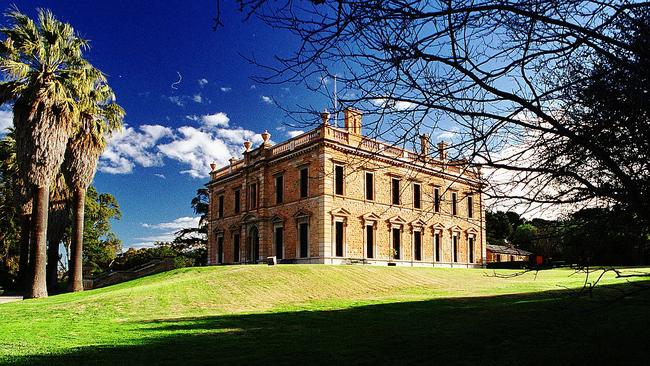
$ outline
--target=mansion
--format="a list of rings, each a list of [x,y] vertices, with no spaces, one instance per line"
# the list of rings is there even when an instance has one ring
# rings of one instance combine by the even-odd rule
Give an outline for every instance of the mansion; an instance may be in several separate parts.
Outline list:
[[[208,264],[261,263],[274,256],[279,263],[307,263],[392,265],[448,267],[481,267],[486,261],[485,219],[479,172],[471,168],[463,161],[448,161],[445,143],[441,142],[434,154],[430,153],[429,137],[422,134],[418,153],[362,136],[362,112],[349,108],[344,111],[344,128],[330,126],[328,112],[321,113],[322,124],[316,128],[277,145],[271,145],[269,132],[262,133],[263,143],[254,149],[250,141],[245,141],[243,159],[231,159],[229,166],[217,168],[213,163],[208,186],[210,199],[208,221]]]

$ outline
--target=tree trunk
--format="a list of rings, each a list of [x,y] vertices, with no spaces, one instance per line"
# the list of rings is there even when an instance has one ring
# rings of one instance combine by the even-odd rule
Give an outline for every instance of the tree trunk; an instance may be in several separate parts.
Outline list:
[[[46,280],[46,259],[47,243],[46,239],[48,219],[49,191],[49,186],[36,187],[33,206],[32,221],[34,233],[32,247],[31,264],[32,272],[31,283],[24,297],[27,298],[39,298],[48,296]]]
[[[57,292],[58,282],[58,273],[59,251],[59,238],[48,238],[47,265],[47,287],[50,294]]]
[[[19,266],[18,283],[21,290],[26,291],[29,285],[30,272],[30,263],[29,259],[30,245],[30,215],[23,215],[20,219],[20,251]]]
[[[73,215],[72,230],[71,253],[71,259],[69,265],[70,271],[68,281],[68,290],[74,292],[83,291],[83,271],[82,265],[83,243],[84,221],[85,197],[86,191],[83,189],[75,188],[73,198]]]

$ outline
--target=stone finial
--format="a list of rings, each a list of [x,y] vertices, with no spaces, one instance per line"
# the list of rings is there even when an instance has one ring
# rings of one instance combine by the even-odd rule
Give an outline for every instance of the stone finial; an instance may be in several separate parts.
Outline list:
[[[252,142],[248,140],[247,140],[245,141],[244,141],[243,145],[245,149],[245,151],[249,151],[252,145]]]
[[[267,131],[269,130],[265,130],[265,132],[261,134],[261,136],[263,140],[263,144],[266,145],[269,143],[269,138],[270,140],[271,134]]]
[[[320,116],[322,120],[323,125],[328,125],[329,123],[330,114],[328,110],[326,109],[324,109],[324,111],[320,113]]]
[[[216,169],[217,165],[214,161],[213,163],[210,163],[211,172],[214,172]]]

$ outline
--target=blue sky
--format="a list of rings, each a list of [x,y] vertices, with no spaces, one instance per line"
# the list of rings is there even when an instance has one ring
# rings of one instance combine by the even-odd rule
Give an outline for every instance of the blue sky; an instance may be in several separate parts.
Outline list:
[[[125,247],[145,245],[156,240],[169,240],[172,232],[196,221],[189,203],[197,189],[207,182],[208,164],[213,160],[222,166],[231,156],[240,152],[243,139],[251,137],[255,143],[260,141],[259,133],[268,128],[274,142],[285,140],[297,129],[287,125],[284,114],[274,102],[290,107],[297,103],[314,105],[320,110],[327,106],[328,100],[322,96],[308,91],[300,85],[258,85],[250,78],[261,70],[242,59],[241,54],[267,61],[275,54],[290,50],[295,39],[288,34],[272,30],[254,19],[243,23],[243,16],[236,10],[234,2],[226,2],[222,5],[225,27],[212,31],[213,19],[216,13],[216,1],[56,1],[16,1],[19,9],[33,16],[37,7],[51,9],[59,18],[72,24],[93,46],[86,56],[96,66],[106,73],[120,103],[127,112],[125,129],[113,138],[101,160],[94,184],[100,192],[109,192],[116,196],[123,212],[123,219],[112,224]],[[0,125],[9,121],[10,111],[0,111]]]

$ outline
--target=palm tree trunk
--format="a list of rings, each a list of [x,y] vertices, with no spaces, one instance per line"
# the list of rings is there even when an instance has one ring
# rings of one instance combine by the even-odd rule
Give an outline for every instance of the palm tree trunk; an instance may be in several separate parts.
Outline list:
[[[26,290],[29,284],[28,281],[30,272],[30,263],[29,259],[30,245],[30,215],[23,215],[20,219],[20,249],[18,281],[21,290]]]
[[[73,198],[73,212],[72,233],[70,269],[68,286],[68,290],[74,292],[83,291],[83,274],[82,265],[83,243],[84,221],[85,197],[86,193],[85,189],[75,188]]]
[[[47,244],[46,239],[48,218],[49,190],[49,186],[39,186],[35,190],[32,219],[34,234],[31,259],[32,275],[30,286],[24,297],[27,298],[39,298],[48,296],[46,281],[46,258]]]
[[[57,291],[58,281],[58,272],[59,250],[59,238],[48,238],[47,266],[47,285],[48,291],[51,295]]]

